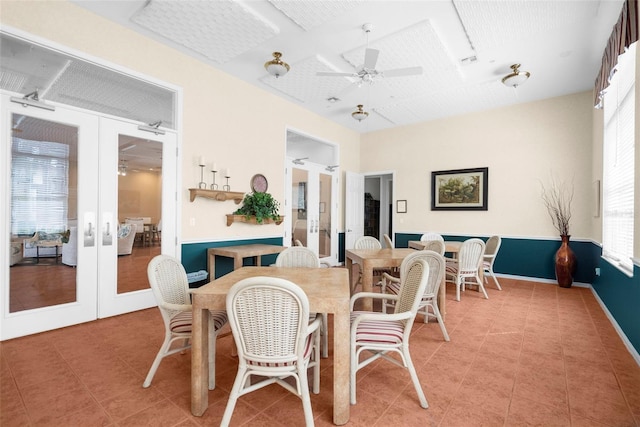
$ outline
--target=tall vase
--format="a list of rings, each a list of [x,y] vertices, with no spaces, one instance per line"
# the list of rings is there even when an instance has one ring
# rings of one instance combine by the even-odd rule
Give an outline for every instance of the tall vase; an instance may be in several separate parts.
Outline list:
[[[573,279],[573,275],[575,271],[576,263],[576,257],[573,251],[569,245],[570,235],[561,235],[562,243],[555,256],[555,268],[557,281],[560,287],[569,288],[572,286]]]

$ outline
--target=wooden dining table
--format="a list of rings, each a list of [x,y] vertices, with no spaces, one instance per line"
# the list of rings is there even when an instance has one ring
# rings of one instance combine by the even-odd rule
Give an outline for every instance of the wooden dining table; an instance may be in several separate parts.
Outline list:
[[[414,248],[386,248],[384,249],[352,249],[346,251],[346,263],[347,269],[350,273],[351,285],[356,278],[351,273],[353,269],[353,264],[359,264],[362,271],[362,282],[363,292],[371,292],[373,287],[373,269],[389,267],[400,267],[401,264],[405,257],[415,252]],[[446,315],[446,286],[444,276],[438,292],[438,306],[444,322]],[[372,299],[363,299],[363,310],[372,311]]]
[[[261,259],[262,255],[267,255],[278,254],[287,248],[283,246],[263,244],[248,244],[246,245],[226,246],[210,248],[207,249],[207,267],[211,280],[215,279],[215,262],[216,256],[228,257],[234,259],[234,270],[243,266],[243,259],[252,257],[254,265],[261,266]]]
[[[191,410],[193,415],[201,416],[208,407],[208,318],[210,309],[225,309],[228,290],[236,283],[245,278],[261,276],[277,277],[292,281],[303,289],[309,300],[309,309],[313,312],[333,314],[334,343],[333,352],[333,421],[335,425],[343,425],[349,421],[349,373],[350,357],[349,353],[350,333],[350,288],[348,271],[343,268],[291,268],[246,266],[235,270],[193,291],[192,367],[191,372]]]
[[[445,253],[449,253],[456,254],[458,253],[463,242],[457,241],[445,241]],[[408,241],[408,247],[413,249],[420,250],[424,250],[425,246],[424,242],[420,241]]]

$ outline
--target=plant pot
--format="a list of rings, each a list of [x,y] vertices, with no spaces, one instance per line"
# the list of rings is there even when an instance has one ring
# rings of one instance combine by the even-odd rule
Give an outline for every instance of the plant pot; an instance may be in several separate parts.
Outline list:
[[[555,266],[556,278],[560,287],[569,288],[572,286],[573,276],[576,266],[576,258],[575,254],[569,245],[570,235],[561,235],[562,243],[555,256]]]
[[[259,225],[268,224],[274,224],[279,225],[283,222],[284,218],[283,216],[280,216],[278,220],[269,219],[265,219],[259,224],[255,216],[250,216],[231,214],[227,214],[227,226],[229,226],[235,222],[242,222],[246,223]]]

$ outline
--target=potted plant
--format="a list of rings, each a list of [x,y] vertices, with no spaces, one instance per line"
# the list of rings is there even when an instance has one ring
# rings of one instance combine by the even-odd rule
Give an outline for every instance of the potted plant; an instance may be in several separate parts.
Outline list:
[[[272,194],[265,192],[253,192],[245,195],[242,206],[233,213],[234,216],[244,216],[245,222],[252,222],[255,218],[255,223],[260,224],[274,222],[279,225],[282,221],[282,216],[279,215],[279,202],[273,198]],[[238,220],[236,217],[234,220]]]
[[[569,245],[570,234],[569,233],[571,214],[571,206],[574,194],[573,186],[568,187],[562,183],[558,183],[553,179],[549,188],[542,187],[542,199],[552,220],[554,226],[560,235],[562,243],[555,256],[555,266],[556,276],[559,286],[564,287],[571,287],[576,265],[576,257]]]

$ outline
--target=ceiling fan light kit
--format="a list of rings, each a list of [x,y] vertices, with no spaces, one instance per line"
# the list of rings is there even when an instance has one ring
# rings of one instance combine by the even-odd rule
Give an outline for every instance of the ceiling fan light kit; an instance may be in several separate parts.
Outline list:
[[[510,67],[513,71],[502,79],[502,83],[510,87],[516,87],[522,84],[527,81],[531,74],[527,71],[519,71],[520,64],[514,64]]]
[[[269,74],[277,78],[286,74],[290,70],[290,66],[286,63],[281,60],[282,53],[278,52],[273,52],[274,59],[268,61],[263,65]]]
[[[352,117],[356,120],[360,122],[368,117],[369,113],[363,110],[363,106],[364,105],[361,104],[357,105],[357,110],[351,113]]]

